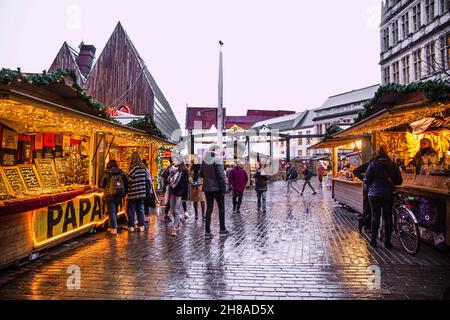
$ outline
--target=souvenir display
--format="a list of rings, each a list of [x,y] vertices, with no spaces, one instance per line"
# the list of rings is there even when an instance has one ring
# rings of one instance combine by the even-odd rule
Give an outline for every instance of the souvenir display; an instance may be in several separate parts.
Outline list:
[[[25,194],[27,190],[24,182],[21,176],[18,168],[14,166],[15,167],[2,167],[3,172],[5,175],[7,181],[12,191],[16,194]]]
[[[61,186],[80,185],[85,185],[89,184],[88,167],[88,161],[80,158],[71,156],[63,159],[55,159],[55,163],[56,169]]]
[[[30,191],[36,191],[41,190],[41,186],[37,176],[37,174],[33,166],[31,165],[21,165],[19,166],[18,166],[20,173],[26,186],[29,192]]]
[[[51,159],[36,159],[35,162],[43,187],[43,188],[50,189],[55,189],[59,187],[59,183],[56,175],[56,171],[54,165],[54,161]]]
[[[5,181],[2,174],[0,174],[0,201],[4,201],[10,199],[15,197],[11,195],[6,182]]]

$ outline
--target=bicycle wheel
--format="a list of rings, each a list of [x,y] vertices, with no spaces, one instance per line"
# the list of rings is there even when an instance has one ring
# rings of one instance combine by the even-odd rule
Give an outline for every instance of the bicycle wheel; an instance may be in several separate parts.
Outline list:
[[[403,247],[409,254],[414,255],[419,251],[420,247],[420,238],[419,227],[415,222],[413,217],[413,213],[403,205],[399,205],[394,208],[396,216],[396,227],[398,236],[401,243]]]

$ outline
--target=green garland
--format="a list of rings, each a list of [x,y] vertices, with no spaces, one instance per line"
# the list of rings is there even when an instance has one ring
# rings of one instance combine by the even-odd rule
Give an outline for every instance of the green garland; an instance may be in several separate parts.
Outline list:
[[[153,116],[150,114],[146,114],[144,117],[138,120],[134,120],[127,125],[133,128],[142,130],[151,135],[153,135],[163,139],[167,139],[167,137],[163,134],[154,121]]]
[[[42,74],[22,74],[20,67],[15,70],[2,68],[0,71],[0,83],[7,85],[11,85],[14,81],[37,85],[50,85],[64,81],[64,78],[70,78],[73,83],[71,87],[76,91],[78,97],[79,97],[101,118],[111,120],[105,106],[89,95],[78,85],[76,73],[73,69],[59,69],[54,72],[48,73],[44,70]]]
[[[376,105],[381,97],[385,94],[390,92],[399,93],[403,93],[420,92],[424,93],[429,100],[433,102],[443,102],[448,100],[448,96],[450,92],[450,87],[446,81],[440,80],[431,80],[423,82],[417,82],[406,85],[403,85],[395,83],[391,83],[381,86],[377,91],[372,99],[367,102],[364,106],[364,110],[359,112],[357,119],[354,121],[357,123],[370,116],[373,114],[373,110]]]
[[[325,135],[325,139],[331,138],[330,137],[334,134],[335,134],[343,130],[341,127],[336,124],[332,124],[329,128],[326,129]]]

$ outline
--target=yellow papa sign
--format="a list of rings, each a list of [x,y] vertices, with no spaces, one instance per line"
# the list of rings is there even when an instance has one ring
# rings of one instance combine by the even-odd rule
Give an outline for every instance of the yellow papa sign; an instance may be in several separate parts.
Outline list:
[[[106,221],[104,215],[103,194],[95,193],[78,197],[66,202],[55,204],[35,211],[33,217],[33,229],[34,245],[39,246],[65,236],[69,234],[91,226],[96,226]]]

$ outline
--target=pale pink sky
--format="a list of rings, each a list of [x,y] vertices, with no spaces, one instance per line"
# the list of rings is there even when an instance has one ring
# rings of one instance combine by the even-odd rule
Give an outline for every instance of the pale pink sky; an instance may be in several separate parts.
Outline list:
[[[216,106],[218,79],[218,40],[224,41],[224,104],[229,115],[242,115],[250,108],[300,110],[318,107],[331,95],[379,83],[379,22],[380,0],[331,0],[311,1],[289,0],[153,0],[149,1],[51,0],[0,0],[0,67],[14,68],[21,67],[24,72],[40,72],[49,67],[64,41],[76,46],[82,41],[96,46],[98,57],[119,19],[170,103],[182,127],[185,120],[185,106]]]

